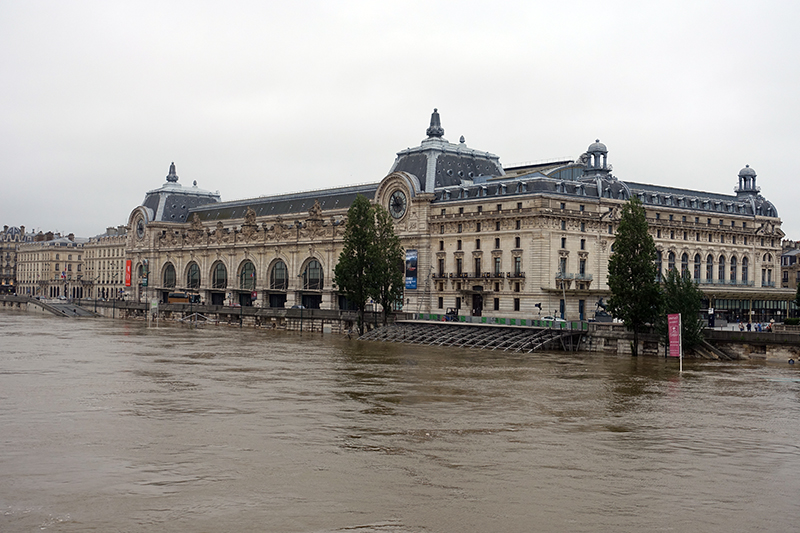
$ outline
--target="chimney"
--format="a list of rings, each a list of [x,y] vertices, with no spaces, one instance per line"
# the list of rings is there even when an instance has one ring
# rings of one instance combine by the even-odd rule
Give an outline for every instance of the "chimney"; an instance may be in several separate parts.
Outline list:
[[[74,242],[74,234],[72,233],[71,232],[68,236],[68,238],[69,240]]]

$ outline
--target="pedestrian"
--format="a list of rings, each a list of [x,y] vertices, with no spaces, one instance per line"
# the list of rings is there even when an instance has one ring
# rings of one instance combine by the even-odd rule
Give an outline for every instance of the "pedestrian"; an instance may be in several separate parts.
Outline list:
[[[750,322],[748,322],[746,326],[747,331],[749,332],[751,331],[751,327],[752,327]]]
[[[742,332],[743,332],[745,328],[743,323],[740,322],[739,325],[739,331]]]

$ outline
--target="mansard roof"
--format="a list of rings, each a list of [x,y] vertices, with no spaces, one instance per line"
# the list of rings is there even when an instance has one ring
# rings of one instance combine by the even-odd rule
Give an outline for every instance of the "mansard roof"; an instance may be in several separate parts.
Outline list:
[[[184,187],[178,183],[178,177],[175,171],[175,164],[172,163],[164,184],[159,188],[147,192],[142,206],[150,210],[152,221],[187,222],[189,210],[195,207],[206,204],[220,202],[221,198],[219,192],[213,192],[198,188],[196,180],[191,187]]]
[[[322,210],[348,209],[352,203],[359,194],[371,199],[377,190],[380,183],[367,184],[261,197],[234,201],[216,203],[196,207],[189,210],[189,216],[196,213],[202,222],[243,218],[248,208],[252,209],[257,217],[264,216],[286,216],[296,214],[307,214],[310,208],[318,201]]]

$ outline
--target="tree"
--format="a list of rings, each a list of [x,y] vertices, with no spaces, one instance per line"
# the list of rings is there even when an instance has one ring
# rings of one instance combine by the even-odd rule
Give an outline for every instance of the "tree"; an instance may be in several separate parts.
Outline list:
[[[404,285],[404,251],[401,245],[399,237],[395,234],[393,221],[388,211],[379,205],[374,206],[375,217],[374,263],[371,272],[372,297],[383,307],[383,325],[387,324],[388,314],[393,304],[403,297]]]
[[[659,321],[659,329],[662,334],[667,334],[666,314],[681,314],[681,326],[682,343],[685,348],[691,348],[699,344],[703,338],[702,334],[703,324],[700,315],[703,295],[695,282],[687,272],[682,275],[674,268],[667,273],[664,285],[664,310]]]
[[[338,288],[356,308],[358,312],[358,324],[359,334],[363,334],[364,312],[367,300],[371,294],[370,271],[374,261],[375,224],[374,210],[369,200],[362,195],[358,195],[348,211],[344,237],[344,245],[337,264],[334,269],[334,282]]]
[[[796,306],[800,309],[800,283],[798,283],[796,294],[795,301]],[[788,312],[787,315],[788,317]]]
[[[632,347],[632,356],[638,356],[638,347],[639,333],[646,324],[654,324],[660,314],[662,299],[661,289],[656,279],[657,270],[655,265],[656,251],[653,239],[649,233],[645,210],[638,198],[632,197],[623,207],[608,268],[608,284],[612,294],[608,304],[609,310],[615,317],[621,319],[629,330],[633,331],[634,339]]]

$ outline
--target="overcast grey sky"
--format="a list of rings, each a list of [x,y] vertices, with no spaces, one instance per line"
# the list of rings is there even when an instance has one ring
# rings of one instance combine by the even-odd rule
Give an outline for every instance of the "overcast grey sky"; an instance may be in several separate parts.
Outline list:
[[[800,95],[800,1],[596,1],[526,2],[348,1],[329,2],[77,1],[0,0],[0,212],[3,224],[89,236],[125,222],[147,191],[161,186],[173,160],[182,184],[220,191],[223,200],[376,181],[387,174],[398,150],[420,144],[434,106],[439,109],[446,138],[455,143],[462,134],[469,146],[497,154],[504,165],[562,157],[577,158],[597,137],[608,146],[614,173],[619,179],[732,194],[739,170],[747,163],[757,171],[762,194],[777,206],[787,238],[800,239],[800,189],[797,185]]]

